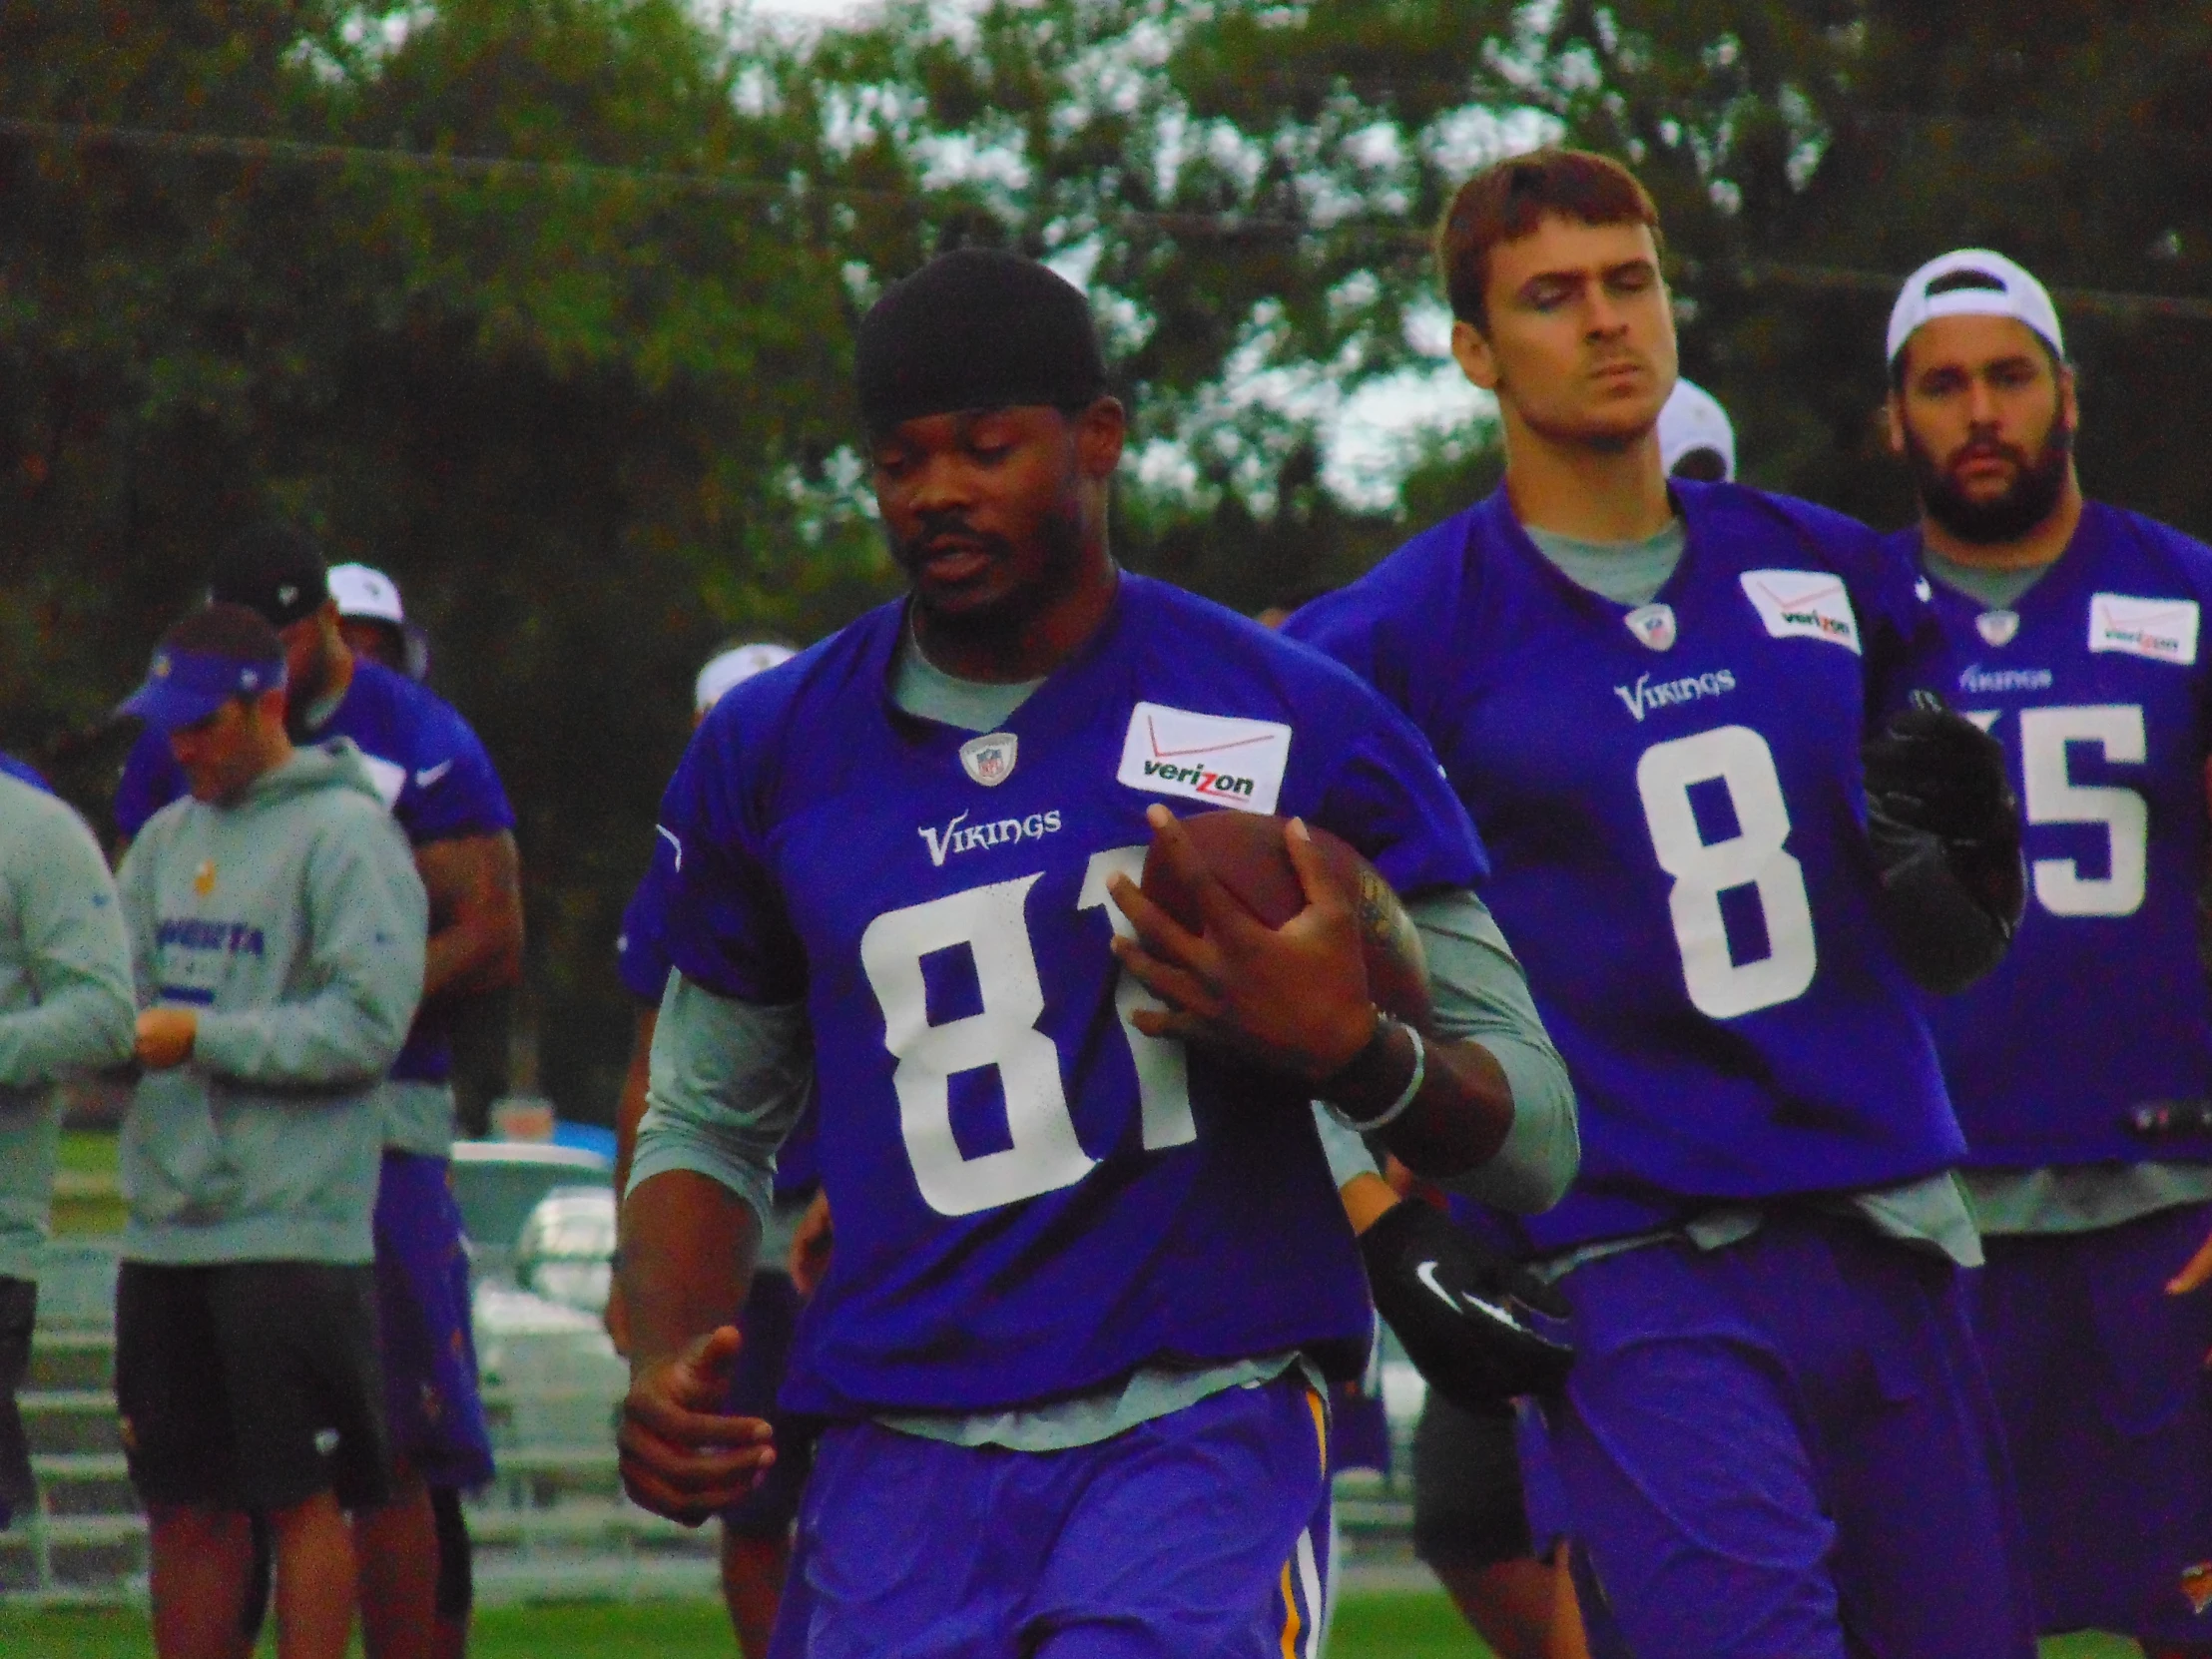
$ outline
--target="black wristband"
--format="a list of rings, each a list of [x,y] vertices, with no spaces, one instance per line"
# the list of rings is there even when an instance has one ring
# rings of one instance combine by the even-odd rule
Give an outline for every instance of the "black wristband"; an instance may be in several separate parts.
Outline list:
[[[1410,1103],[1402,1098],[1408,1082],[1424,1069],[1425,1056],[1415,1049],[1410,1067],[1402,1067],[1393,1057],[1392,1029],[1401,1027],[1418,1042],[1417,1034],[1394,1017],[1377,1008],[1375,1028],[1368,1042],[1352,1059],[1318,1084],[1317,1095],[1343,1123],[1356,1127],[1379,1127]]]

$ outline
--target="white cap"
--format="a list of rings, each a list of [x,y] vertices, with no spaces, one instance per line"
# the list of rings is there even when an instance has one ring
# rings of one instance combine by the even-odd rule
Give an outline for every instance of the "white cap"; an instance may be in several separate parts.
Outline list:
[[[1724,463],[1724,478],[1732,481],[1736,475],[1736,446],[1733,425],[1724,407],[1710,393],[1686,378],[1679,379],[1658,417],[1656,427],[1664,471],[1670,473],[1684,456],[1701,448],[1718,452]]]
[[[1886,362],[1894,364],[1913,333],[1926,322],[1941,316],[1966,314],[2010,317],[2035,331],[2062,360],[2065,350],[2059,320],[2049,293],[2034,276],[2006,257],[1988,250],[1963,248],[1925,264],[1906,280],[1889,321]],[[1957,286],[1943,283],[1942,278],[1963,276],[1975,278]],[[1931,286],[1939,284],[1941,291],[1930,292]]]
[[[703,715],[737,685],[790,659],[797,654],[790,648],[776,643],[752,643],[725,650],[709,661],[700,672],[695,683],[695,710]]]
[[[328,572],[328,590],[337,607],[339,616],[383,621],[396,625],[405,623],[400,594],[395,583],[382,572],[357,562],[333,566]]]

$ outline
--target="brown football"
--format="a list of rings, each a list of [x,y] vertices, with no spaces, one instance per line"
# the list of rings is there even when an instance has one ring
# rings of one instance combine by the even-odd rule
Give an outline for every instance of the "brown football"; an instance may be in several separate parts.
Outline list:
[[[1342,838],[1321,827],[1308,826],[1328,872],[1352,898],[1361,922],[1371,998],[1386,1012],[1426,1030],[1431,1013],[1424,953],[1417,933],[1401,901],[1374,865]],[[1305,906],[1304,895],[1284,843],[1286,819],[1220,809],[1183,819],[1182,827],[1218,881],[1249,912],[1269,927],[1280,927]],[[1175,876],[1155,841],[1144,862],[1140,889],[1186,927],[1202,928],[1196,895]]]

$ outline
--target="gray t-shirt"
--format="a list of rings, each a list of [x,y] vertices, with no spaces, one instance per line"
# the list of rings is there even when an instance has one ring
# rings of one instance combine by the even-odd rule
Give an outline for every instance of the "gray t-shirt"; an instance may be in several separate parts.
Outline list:
[[[640,1126],[631,1187],[673,1168],[708,1174],[742,1196],[766,1222],[776,1149],[814,1091],[812,1040],[803,1004],[764,1008],[715,997],[674,974],[656,1028],[648,1111]],[[1520,969],[1489,911],[1470,891],[1423,895],[1408,906],[1427,953],[1436,1032],[1483,1043],[1514,1089],[1515,1120],[1498,1155],[1454,1184],[1482,1201],[1517,1210],[1543,1209],[1563,1192],[1580,1158],[1573,1097],[1560,1059],[1545,1035]],[[1093,1443],[1236,1386],[1258,1386],[1303,1363],[1287,1351],[1208,1367],[1148,1366],[1105,1387],[1046,1406],[980,1413],[898,1412],[879,1416],[885,1426],[950,1443],[1042,1451]],[[892,702],[909,714],[977,733],[990,731],[1009,717],[1043,681],[1006,685],[961,681],[927,662],[909,635],[892,667]],[[1324,1136],[1340,1183],[1360,1167],[1349,1148]]]
[[[1922,556],[1924,567],[1934,580],[1988,607],[2000,609],[2011,607],[2052,569],[2055,561],[2035,566],[1999,569],[1971,565],[1951,559],[1924,546]]]
[[[1679,516],[1649,538],[1614,542],[1590,541],[1528,526],[1527,533],[1540,552],[1578,586],[1619,604],[1634,607],[1650,603],[1673,574],[1687,549],[1687,530]]]

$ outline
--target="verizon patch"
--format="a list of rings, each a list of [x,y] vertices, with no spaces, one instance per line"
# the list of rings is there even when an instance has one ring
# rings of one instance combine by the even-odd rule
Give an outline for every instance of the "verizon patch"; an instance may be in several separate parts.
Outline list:
[[[2088,649],[2093,653],[2124,653],[2185,667],[2196,660],[2200,613],[2197,602],[2097,593],[2092,596],[2089,612]]]
[[[1769,635],[1775,638],[1806,637],[1841,646],[1858,655],[1861,651],[1860,636],[1850,598],[1842,580],[1830,572],[1791,570],[1752,570],[1740,574],[1742,588],[1760,616]]]
[[[1293,732],[1287,724],[1204,714],[1143,702],[1134,707],[1116,780],[1131,788],[1258,814],[1275,813]]]

